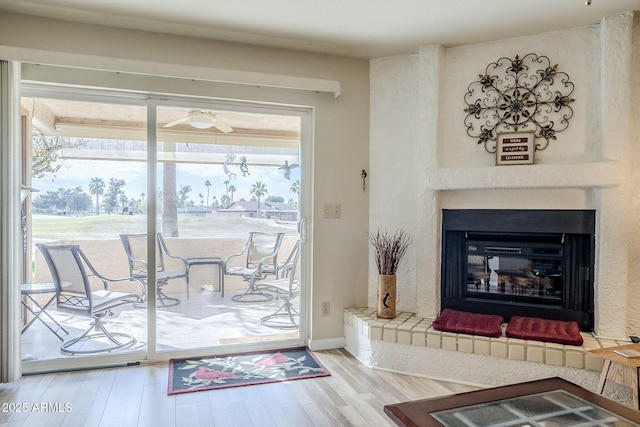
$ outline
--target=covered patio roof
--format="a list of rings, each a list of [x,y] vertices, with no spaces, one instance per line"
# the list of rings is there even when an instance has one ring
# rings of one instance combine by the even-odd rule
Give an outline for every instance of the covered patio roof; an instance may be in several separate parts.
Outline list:
[[[287,163],[297,163],[300,140],[300,121],[298,116],[227,111],[202,110],[183,107],[159,106],[157,110],[158,140],[161,144],[173,143],[168,150],[160,146],[157,161],[183,163],[222,164],[229,161],[229,153],[240,155],[250,152],[250,164],[264,166],[280,166]],[[147,115],[146,106],[115,104],[58,99],[22,98],[23,113],[29,114],[33,126],[45,135],[95,140],[88,144],[65,146],[60,157],[69,159],[146,161],[146,145],[134,143],[147,140],[146,123]],[[213,126],[204,129],[191,126],[187,119],[196,110],[220,123],[224,132]],[[117,151],[100,140],[123,140],[126,144]]]

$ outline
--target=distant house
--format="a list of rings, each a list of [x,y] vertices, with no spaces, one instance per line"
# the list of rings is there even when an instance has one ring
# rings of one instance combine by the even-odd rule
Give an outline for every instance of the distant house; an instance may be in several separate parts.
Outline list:
[[[212,212],[213,212],[213,210],[209,208],[201,206],[189,206],[185,208],[180,208],[178,209],[178,213],[182,214],[187,213],[185,214],[190,214],[198,216],[203,216],[203,217]]]
[[[281,202],[276,202],[262,201],[260,204],[260,213],[262,218],[279,220],[284,221],[296,221],[298,218],[298,213],[296,209],[285,203]],[[227,208],[218,210],[220,216],[233,217],[247,217],[256,218],[258,209],[258,201],[238,201],[230,204]]]

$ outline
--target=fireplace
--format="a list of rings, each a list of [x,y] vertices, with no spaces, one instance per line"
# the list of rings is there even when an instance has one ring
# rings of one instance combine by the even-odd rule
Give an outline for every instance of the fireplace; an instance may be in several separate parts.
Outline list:
[[[443,209],[441,307],[490,314],[500,314],[507,321],[514,315],[577,321],[583,331],[593,331],[595,211],[587,210],[449,210]]]

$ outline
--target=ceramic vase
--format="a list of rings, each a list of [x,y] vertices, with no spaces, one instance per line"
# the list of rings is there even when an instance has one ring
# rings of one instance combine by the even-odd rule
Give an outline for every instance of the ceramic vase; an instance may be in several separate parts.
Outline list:
[[[377,315],[379,318],[392,319],[396,317],[396,275],[378,275],[378,290]]]

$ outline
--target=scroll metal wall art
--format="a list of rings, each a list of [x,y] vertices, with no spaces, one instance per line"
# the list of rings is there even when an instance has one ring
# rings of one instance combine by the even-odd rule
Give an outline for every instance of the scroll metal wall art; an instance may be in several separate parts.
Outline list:
[[[566,130],[573,115],[573,110],[570,105],[574,100],[571,96],[575,88],[566,73],[557,71],[558,64],[551,66],[548,57],[530,53],[520,58],[517,54],[514,59],[503,57],[487,66],[484,74],[479,76],[479,80],[471,83],[464,97],[467,107],[464,111],[468,113],[464,121],[469,136],[476,139],[478,144],[484,144],[485,150],[490,153],[495,153],[497,133],[504,132],[530,131],[535,132],[535,137],[546,141],[535,145],[535,149],[544,151],[551,139],[556,140],[556,133]]]

